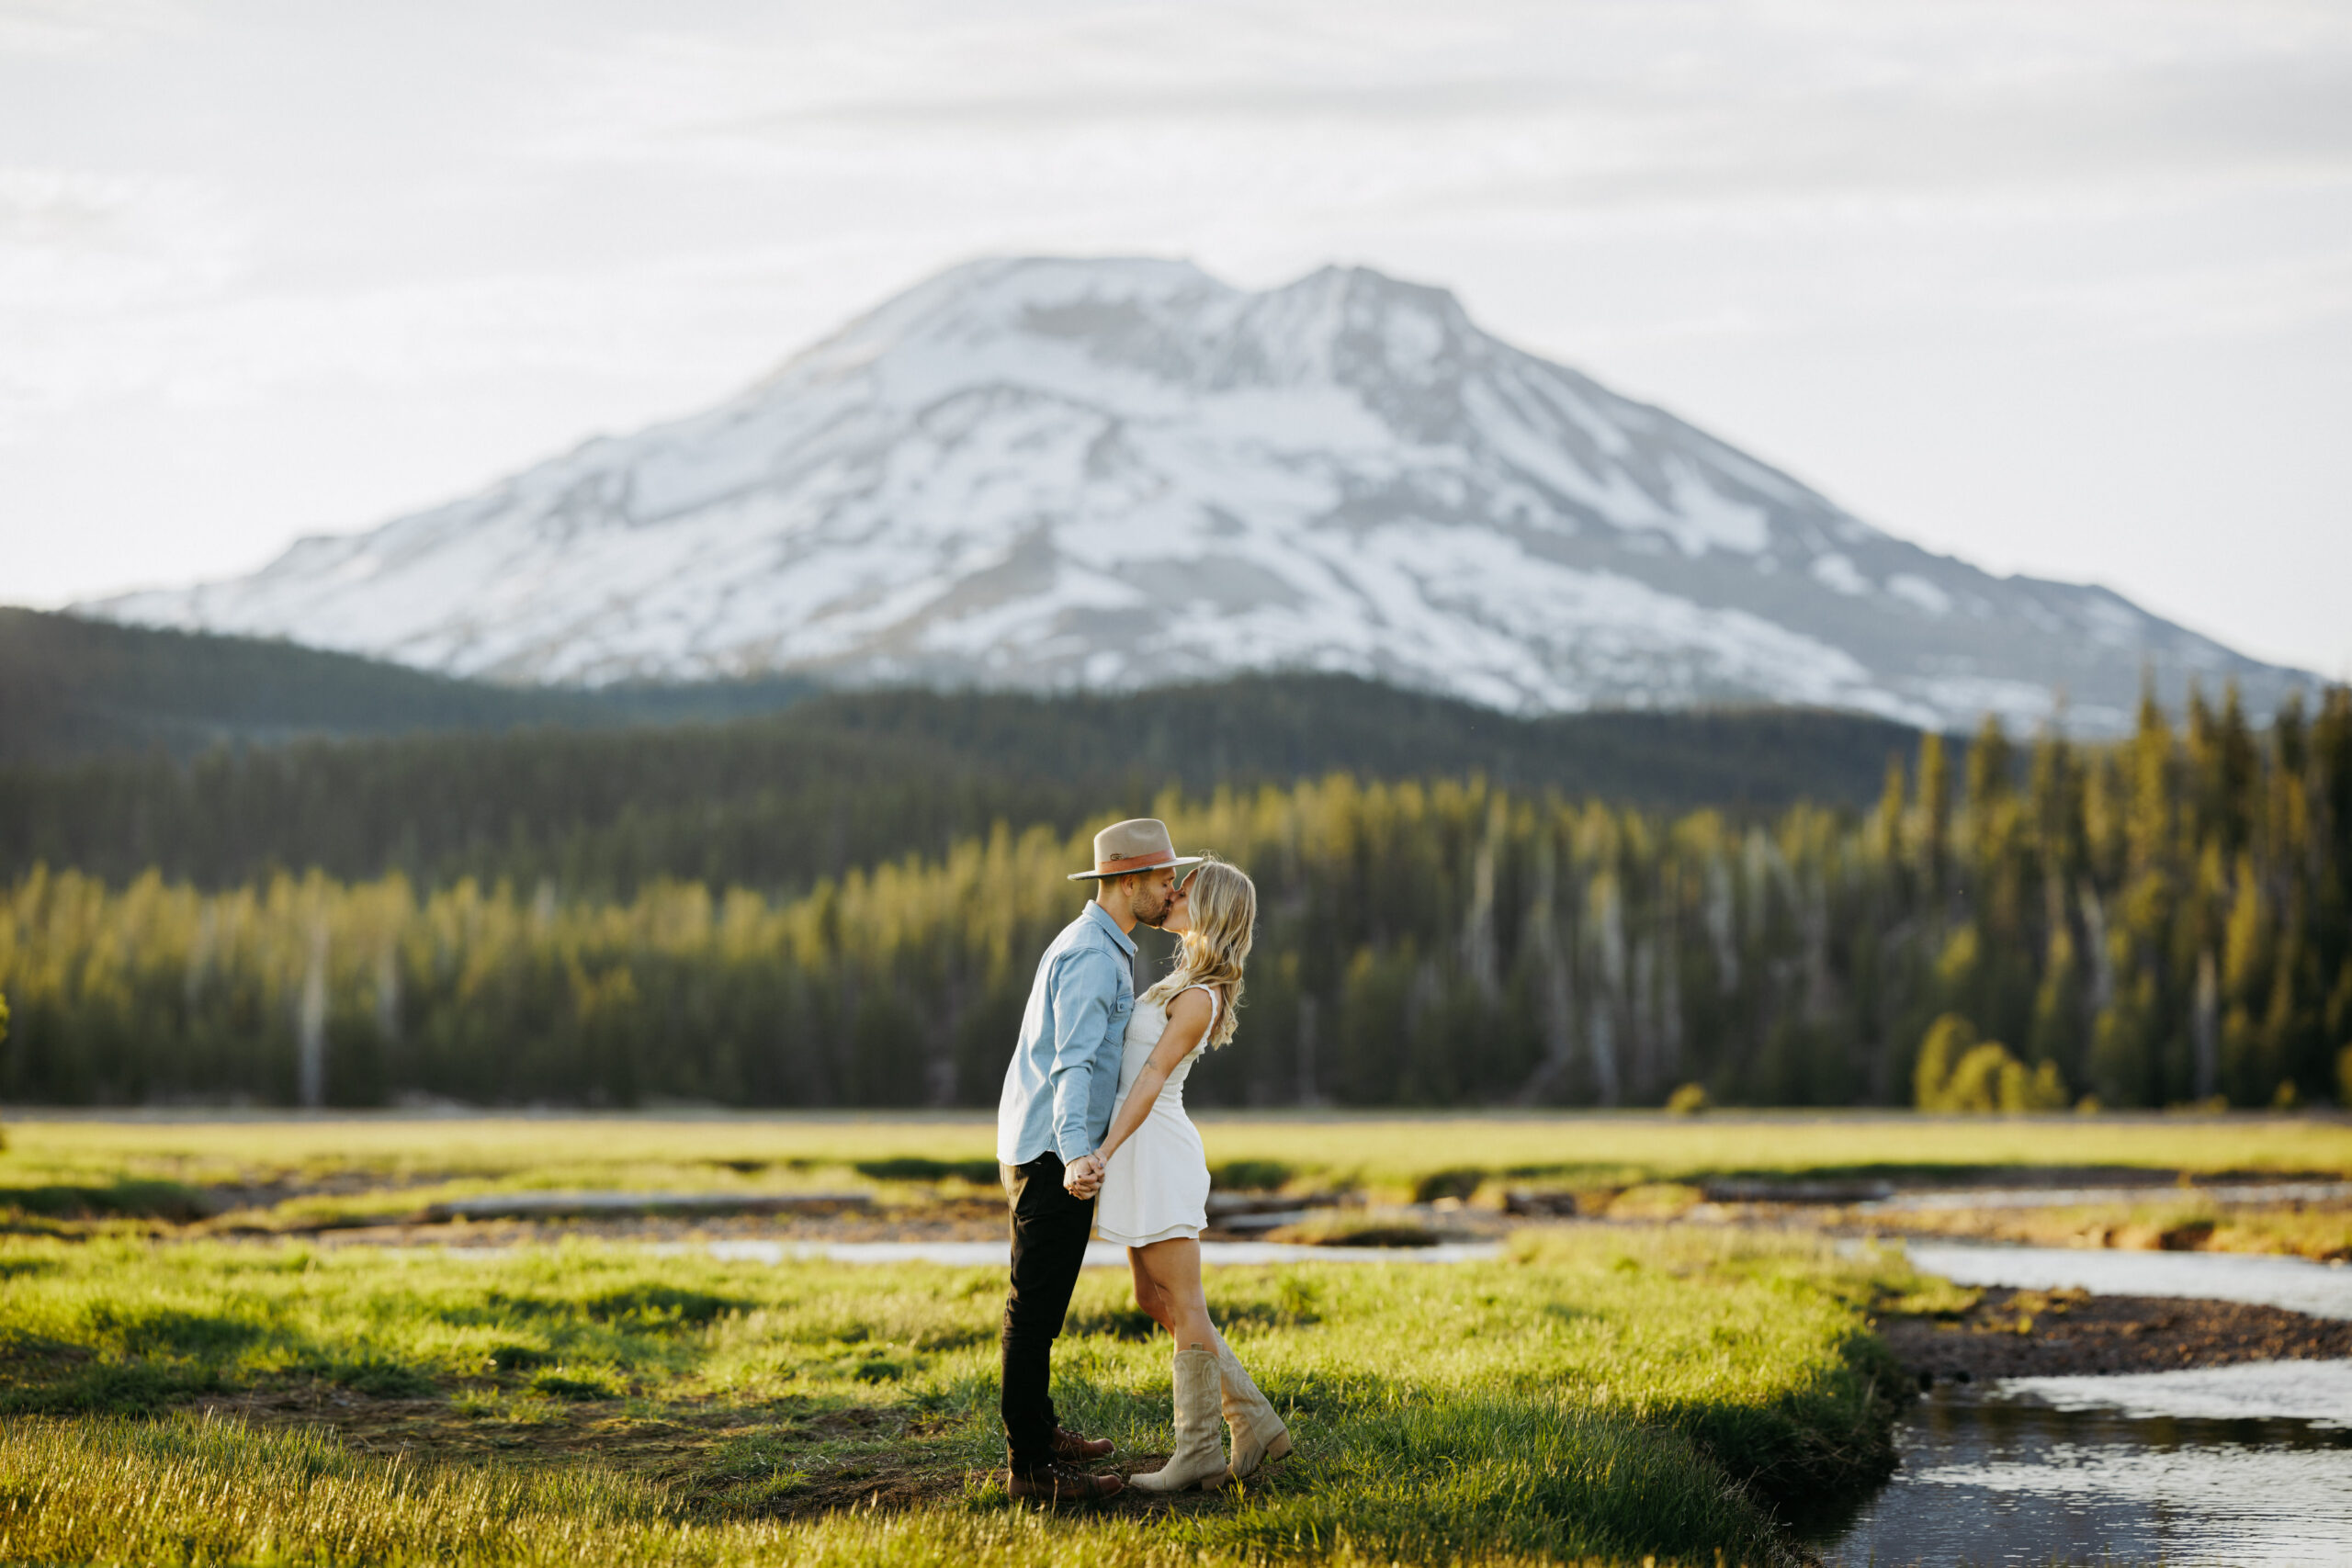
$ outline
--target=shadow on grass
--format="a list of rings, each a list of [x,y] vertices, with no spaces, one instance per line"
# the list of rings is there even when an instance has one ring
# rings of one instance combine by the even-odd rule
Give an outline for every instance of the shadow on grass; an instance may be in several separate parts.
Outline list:
[[[0,1188],[0,1215],[10,1210],[51,1219],[150,1219],[187,1224],[207,1217],[212,1211],[203,1193],[195,1189],[169,1180],[121,1179],[104,1185],[53,1184],[31,1187]]]
[[[432,1370],[359,1347],[328,1344],[256,1314],[137,1306],[100,1300],[83,1317],[84,1338],[77,1342],[26,1334],[0,1325],[0,1414],[152,1416],[199,1396],[232,1392],[262,1381],[315,1380],[378,1398],[413,1397],[438,1390]],[[266,1350],[270,1372],[249,1371],[247,1357]]]
[[[995,1160],[944,1160],[915,1156],[855,1161],[852,1168],[871,1179],[936,1181],[955,1177],[975,1185],[997,1183],[1001,1178],[1001,1170]]]

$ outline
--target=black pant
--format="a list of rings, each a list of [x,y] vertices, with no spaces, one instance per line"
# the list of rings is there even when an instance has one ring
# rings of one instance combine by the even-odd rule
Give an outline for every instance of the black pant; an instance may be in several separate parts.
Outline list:
[[[1012,1252],[1011,1280],[1002,1324],[1001,1413],[1006,1429],[1011,1469],[1016,1473],[1031,1473],[1053,1462],[1052,1443],[1057,1423],[1049,1391],[1051,1345],[1063,1327],[1069,1303],[1083,1262],[1092,1224],[1094,1200],[1071,1197],[1063,1185],[1064,1165],[1057,1154],[1049,1152],[1018,1167],[1001,1167],[1011,1206]]]

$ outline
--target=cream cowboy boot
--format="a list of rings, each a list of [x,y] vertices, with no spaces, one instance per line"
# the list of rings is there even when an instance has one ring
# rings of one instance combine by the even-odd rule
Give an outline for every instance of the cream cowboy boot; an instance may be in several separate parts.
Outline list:
[[[1220,1335],[1216,1346],[1222,1389],[1222,1411],[1231,1433],[1231,1461],[1228,1472],[1235,1480],[1251,1475],[1264,1461],[1282,1459],[1293,1450],[1287,1428]]]
[[[1197,1348],[1176,1352],[1173,1365],[1175,1450],[1165,1467],[1159,1472],[1131,1476],[1132,1485],[1148,1492],[1176,1492],[1198,1485],[1211,1489],[1222,1484],[1228,1475],[1217,1431],[1220,1375],[1217,1356],[1210,1350]]]

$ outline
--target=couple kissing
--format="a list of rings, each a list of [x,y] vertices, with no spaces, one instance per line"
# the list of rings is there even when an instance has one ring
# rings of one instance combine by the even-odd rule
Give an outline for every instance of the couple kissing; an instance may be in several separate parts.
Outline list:
[[[1287,1429],[1212,1323],[1202,1287],[1199,1243],[1210,1183],[1202,1140],[1182,1110],[1182,1085],[1200,1054],[1230,1041],[1256,918],[1256,888],[1241,871],[1213,857],[1177,855],[1164,823],[1146,818],[1115,823],[1094,837],[1095,865],[1070,877],[1095,883],[1095,897],[1042,956],[1001,1096],[997,1152],[1012,1216],[1011,1279],[1003,1318],[1001,1409],[1007,1437],[1011,1495],[1051,1501],[1111,1497],[1128,1483],[1085,1468],[1114,1447],[1060,1427],[1050,1394],[1050,1357],[1092,1234],[1126,1247],[1137,1305],[1173,1337],[1174,1452],[1164,1468],[1128,1478],[1141,1491],[1171,1492],[1241,1478],[1291,1450]],[[1136,998],[1132,978],[1136,924],[1164,929],[1182,940],[1173,971]],[[1217,1434],[1220,1415],[1232,1432],[1229,1461]]]

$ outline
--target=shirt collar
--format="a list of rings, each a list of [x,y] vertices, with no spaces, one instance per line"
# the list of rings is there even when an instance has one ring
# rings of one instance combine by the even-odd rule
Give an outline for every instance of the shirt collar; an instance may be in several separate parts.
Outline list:
[[[1087,914],[1096,919],[1100,924],[1116,942],[1130,959],[1137,953],[1136,944],[1127,933],[1121,931],[1117,923],[1098,902],[1090,900],[1085,907]]]

